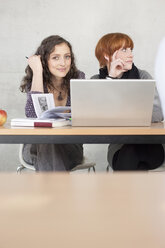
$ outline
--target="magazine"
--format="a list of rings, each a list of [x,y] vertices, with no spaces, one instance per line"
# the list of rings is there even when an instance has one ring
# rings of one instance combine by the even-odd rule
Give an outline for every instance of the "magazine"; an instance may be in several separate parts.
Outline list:
[[[49,119],[53,118],[54,120],[54,118],[58,119],[56,118],[70,119],[71,117],[71,107],[67,106],[59,106],[57,107],[53,107],[55,108],[46,111],[42,113],[40,117],[41,119],[45,119],[49,118]]]
[[[51,119],[49,118],[58,119],[56,118],[70,119],[71,117],[71,107],[67,106],[60,106],[56,107],[54,101],[53,94],[51,93],[46,93],[48,94],[42,93],[44,94],[33,94],[31,95],[32,97],[34,107],[37,117],[41,119]]]
[[[40,118],[41,114],[46,111],[55,107],[54,98],[53,99],[53,94],[49,93],[46,94],[44,93],[40,94],[31,94],[32,99],[35,111],[38,118]]]

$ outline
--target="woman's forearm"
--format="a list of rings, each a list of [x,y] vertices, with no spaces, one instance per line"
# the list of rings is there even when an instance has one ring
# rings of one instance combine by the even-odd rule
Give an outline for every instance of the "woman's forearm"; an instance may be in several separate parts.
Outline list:
[[[33,77],[32,82],[31,91],[35,91],[44,92],[43,81],[43,74],[42,70],[40,70],[36,71],[34,74],[33,72]]]

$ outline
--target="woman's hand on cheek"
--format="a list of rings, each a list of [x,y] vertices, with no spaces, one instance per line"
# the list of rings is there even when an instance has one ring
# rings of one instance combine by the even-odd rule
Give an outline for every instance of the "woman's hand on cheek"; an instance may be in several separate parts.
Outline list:
[[[41,61],[40,55],[34,55],[30,57],[29,56],[28,63],[34,74],[36,72],[37,73],[38,72],[42,72],[43,69]]]
[[[112,60],[110,64],[109,76],[116,78],[121,76],[123,72],[128,71],[124,69],[125,64],[123,60],[119,58],[116,59],[116,56],[118,51],[115,51],[115,52],[112,57]]]

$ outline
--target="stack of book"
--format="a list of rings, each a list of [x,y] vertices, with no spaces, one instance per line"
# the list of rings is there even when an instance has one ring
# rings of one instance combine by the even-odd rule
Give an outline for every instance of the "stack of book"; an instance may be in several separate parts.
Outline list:
[[[67,119],[61,119],[63,118],[55,119],[48,119],[32,118],[16,118],[11,120],[11,126],[14,127],[22,126],[31,127],[60,127],[64,126],[71,125],[71,120]]]

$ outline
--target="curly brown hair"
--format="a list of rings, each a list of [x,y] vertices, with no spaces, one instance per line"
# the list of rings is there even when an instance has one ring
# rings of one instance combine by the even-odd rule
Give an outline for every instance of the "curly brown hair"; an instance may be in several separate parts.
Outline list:
[[[35,53],[35,55],[40,55],[43,68],[43,79],[44,89],[54,89],[54,87],[52,81],[52,75],[49,70],[48,65],[48,60],[50,55],[53,51],[55,46],[64,43],[70,48],[71,56],[71,66],[69,71],[65,77],[64,78],[62,85],[62,87],[67,89],[69,95],[70,93],[70,79],[73,78],[77,78],[78,76],[78,71],[75,64],[75,60],[71,45],[68,41],[61,37],[57,35],[53,35],[48,37],[43,40],[38,48]],[[32,70],[29,65],[28,65],[25,70],[26,75],[23,77],[20,88],[21,92],[26,92],[30,91],[31,87],[32,80],[33,74]]]

